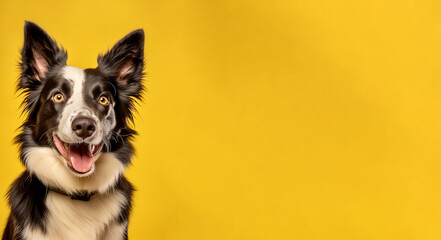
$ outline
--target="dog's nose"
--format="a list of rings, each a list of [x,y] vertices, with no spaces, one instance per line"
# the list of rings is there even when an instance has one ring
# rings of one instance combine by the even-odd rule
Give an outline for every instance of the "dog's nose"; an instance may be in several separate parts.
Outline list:
[[[92,135],[95,131],[95,123],[93,119],[85,117],[77,117],[72,123],[72,129],[76,134],[77,136],[82,138],[84,139]]]

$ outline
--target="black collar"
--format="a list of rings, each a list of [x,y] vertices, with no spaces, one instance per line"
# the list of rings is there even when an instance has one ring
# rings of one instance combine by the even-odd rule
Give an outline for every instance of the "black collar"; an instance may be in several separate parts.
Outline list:
[[[78,200],[85,201],[89,201],[91,197],[95,194],[95,192],[81,191],[80,191],[75,194],[69,194],[59,189],[55,188],[51,188],[47,187],[47,192],[50,191],[66,196],[71,197],[72,200]]]

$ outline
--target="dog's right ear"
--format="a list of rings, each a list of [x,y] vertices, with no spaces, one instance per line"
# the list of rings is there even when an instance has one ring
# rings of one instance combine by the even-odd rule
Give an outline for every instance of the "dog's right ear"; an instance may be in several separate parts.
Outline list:
[[[50,68],[56,65],[66,65],[67,53],[57,45],[57,44],[43,29],[33,22],[26,21],[24,28],[24,45],[21,52],[21,71],[22,69],[21,78],[19,84],[19,88],[32,90],[34,87],[39,85],[46,77],[46,75]]]

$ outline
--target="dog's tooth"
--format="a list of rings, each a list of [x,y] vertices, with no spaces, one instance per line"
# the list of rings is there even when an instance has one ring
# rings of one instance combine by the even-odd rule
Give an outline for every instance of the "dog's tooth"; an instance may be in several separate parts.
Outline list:
[[[93,156],[93,152],[95,148],[95,145],[91,144],[89,146],[89,155],[92,156]]]
[[[94,156],[98,154],[101,150],[103,145],[101,144],[97,146],[94,146],[98,149],[97,150],[94,155]]]

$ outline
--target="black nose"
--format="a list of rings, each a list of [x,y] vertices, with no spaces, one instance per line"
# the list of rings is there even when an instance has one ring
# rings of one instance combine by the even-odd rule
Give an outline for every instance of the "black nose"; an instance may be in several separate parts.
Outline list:
[[[95,123],[93,120],[93,119],[85,117],[77,117],[72,123],[72,129],[76,134],[77,136],[82,138],[84,139],[92,135],[95,131]]]

